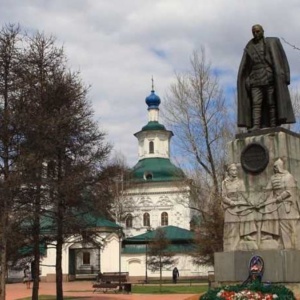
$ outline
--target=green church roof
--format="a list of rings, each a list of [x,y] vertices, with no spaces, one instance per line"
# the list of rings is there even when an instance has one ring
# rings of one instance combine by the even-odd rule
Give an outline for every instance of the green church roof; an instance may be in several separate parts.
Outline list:
[[[74,212],[74,218],[78,224],[82,224],[82,228],[86,229],[99,227],[103,228],[110,229],[109,231],[113,231],[122,228],[118,224],[99,216],[97,216],[91,212]],[[53,212],[49,211],[40,217],[40,233],[46,235],[51,235],[55,233],[56,229],[56,224],[54,218]],[[28,220],[23,223],[23,231],[31,230],[31,222]]]
[[[166,226],[162,227],[157,228],[161,230],[164,232],[166,239],[167,239],[171,242],[188,242],[193,240],[194,238],[194,234],[192,231],[184,229],[179,227],[173,226]],[[154,231],[149,231],[143,234],[128,238],[124,239],[124,244],[131,243],[133,244],[138,243],[143,243],[148,242],[154,239],[156,235],[157,230],[152,230]]]
[[[78,214],[78,216],[79,222],[81,218],[83,221],[87,226],[88,227],[105,227],[112,228],[116,229],[121,228],[119,225],[114,222],[108,220],[102,217],[96,216],[93,213],[89,212],[85,212],[87,213]]]
[[[157,121],[149,121],[147,125],[145,125],[142,129],[142,131],[157,130],[166,130],[164,125],[161,124]]]
[[[185,178],[183,171],[179,168],[174,165],[168,158],[144,158],[146,159],[139,160],[137,164],[133,168],[131,172],[132,180],[135,181],[171,181]]]
[[[176,253],[188,253],[195,252],[196,249],[195,244],[191,243],[184,243],[182,244],[172,244],[167,247],[167,249],[169,252]],[[122,249],[122,254],[137,254],[146,253],[146,251],[148,251],[145,244],[126,244]]]
[[[162,227],[157,228],[164,232],[166,238],[170,243],[168,246],[168,251],[175,253],[190,253],[195,251],[194,237],[194,233],[188,230],[179,227],[173,226],[166,226]],[[145,253],[147,250],[146,244],[148,244],[155,239],[156,234],[158,230],[152,230],[154,231],[149,231],[143,234],[128,238],[123,241],[123,245],[122,254],[134,254]]]

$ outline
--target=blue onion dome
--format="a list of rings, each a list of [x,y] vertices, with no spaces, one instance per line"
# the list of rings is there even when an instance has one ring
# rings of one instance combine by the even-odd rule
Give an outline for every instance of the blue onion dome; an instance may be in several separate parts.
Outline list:
[[[150,95],[145,99],[146,104],[148,105],[148,109],[158,109],[159,105],[160,105],[161,101],[159,97],[159,96],[156,95],[154,90],[152,90]]]

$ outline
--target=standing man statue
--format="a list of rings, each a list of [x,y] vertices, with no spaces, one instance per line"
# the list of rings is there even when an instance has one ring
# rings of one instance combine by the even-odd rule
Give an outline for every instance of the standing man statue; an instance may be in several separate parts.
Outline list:
[[[279,39],[275,37],[264,37],[264,31],[261,25],[254,25],[252,28],[253,39],[251,39],[245,47],[243,56],[239,68],[237,85],[238,95],[238,127],[246,127],[249,131],[253,131],[268,127],[275,127],[282,124],[295,123],[295,119],[288,88],[290,81],[290,76],[289,65],[282,45]]]

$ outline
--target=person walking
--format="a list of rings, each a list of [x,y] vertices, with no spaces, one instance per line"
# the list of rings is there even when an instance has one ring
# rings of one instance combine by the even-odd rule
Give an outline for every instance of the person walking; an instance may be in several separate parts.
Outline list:
[[[29,266],[27,265],[24,270],[24,274],[23,281],[26,285],[27,289],[30,289],[31,279],[31,274]]]
[[[179,272],[177,268],[178,267],[175,267],[172,272],[173,282],[174,283],[176,284],[177,283],[177,279],[179,276]]]

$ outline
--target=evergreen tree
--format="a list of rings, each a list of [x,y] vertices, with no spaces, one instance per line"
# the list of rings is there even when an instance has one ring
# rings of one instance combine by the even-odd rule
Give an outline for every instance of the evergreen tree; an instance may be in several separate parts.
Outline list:
[[[63,49],[56,46],[54,38],[38,33],[31,36],[22,34],[18,26],[9,25],[4,27],[0,33],[0,134],[1,240],[1,287],[0,300],[5,299],[5,281],[8,238],[12,239],[16,236],[11,228],[19,229],[24,237],[23,243],[15,244],[17,247],[25,244],[33,250],[34,262],[33,266],[34,282],[31,299],[38,299],[39,279],[39,264],[41,256],[41,244],[50,242],[56,246],[56,275],[57,299],[63,299],[62,278],[62,246],[66,238],[76,234],[84,233],[84,237],[93,240],[96,234],[89,230],[90,225],[84,216],[92,212],[94,208],[90,201],[96,189],[100,177],[104,177],[103,168],[110,152],[111,148],[105,141],[106,134],[93,119],[93,112],[88,96],[88,90],[81,80],[79,72],[72,72],[68,70]],[[11,257],[17,260],[19,251],[15,251]]]

